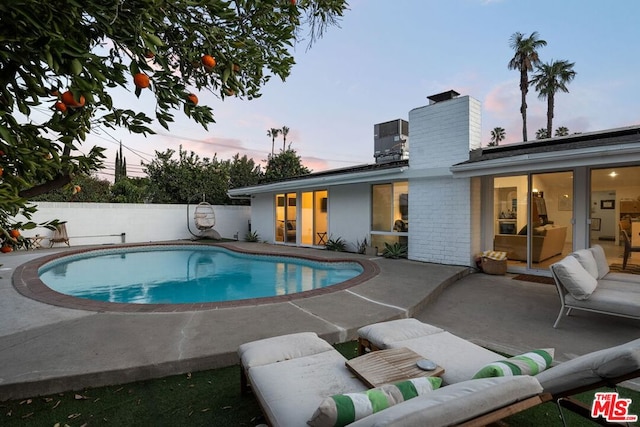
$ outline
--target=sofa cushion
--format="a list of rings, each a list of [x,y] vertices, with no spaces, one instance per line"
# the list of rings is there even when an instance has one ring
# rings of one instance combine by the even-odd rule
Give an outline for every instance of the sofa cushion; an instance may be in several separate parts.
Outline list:
[[[640,338],[628,343],[594,352],[581,356],[553,367],[539,374],[535,378],[539,380],[545,392],[551,393],[559,397],[576,388],[594,384],[604,379],[617,377],[640,370]]]
[[[362,418],[413,398],[430,392],[440,387],[442,380],[437,377],[421,377],[374,388],[363,392],[334,395],[324,399],[307,424],[316,427],[342,427]]]
[[[567,256],[560,261],[551,265],[552,270],[566,290],[576,299],[581,300],[587,300],[597,287],[597,280],[583,268],[579,261],[575,257]]]
[[[423,357],[433,361],[444,368],[445,372],[441,376],[445,384],[452,384],[471,379],[476,372],[483,366],[494,361],[504,359],[500,354],[491,351],[448,332],[442,332],[427,336],[391,343],[389,347],[394,348],[407,347]]]
[[[545,370],[550,367],[553,361],[554,349],[539,349],[506,359],[490,363],[482,368],[474,375],[473,379],[494,377],[524,375],[535,375]]]
[[[358,330],[358,336],[366,339],[380,349],[384,349],[388,348],[389,344],[399,341],[426,336],[444,331],[443,329],[421,322],[414,318],[401,319],[367,325]]]
[[[598,279],[602,279],[606,275],[608,274],[610,270],[609,267],[604,250],[601,245],[595,245],[588,250],[591,251],[597,266],[598,270]]]
[[[354,423],[352,427],[377,426],[409,427],[422,426],[446,426],[459,424],[518,401],[534,396],[542,392],[542,388],[534,376],[519,376],[517,377],[502,377],[471,380],[443,387],[428,394],[420,396],[372,415]]]
[[[576,258],[584,269],[592,276],[596,279],[599,279],[599,272],[597,264],[592,252],[587,249],[581,249],[570,254]]]
[[[242,344],[238,350],[238,354],[241,360],[242,366],[246,369],[258,366],[306,356],[323,352],[335,350],[329,343],[318,337],[316,333],[310,332],[303,332],[273,337]]]
[[[570,295],[565,295],[565,304],[570,307],[582,308],[587,310],[603,312],[607,314],[620,315],[636,318],[640,318],[640,313],[638,309],[640,306],[640,292],[630,292],[627,290],[619,290],[608,288],[599,288],[590,296],[588,300],[580,300],[576,299]],[[622,282],[618,283],[612,282],[618,285],[635,285]],[[603,285],[607,285],[606,281],[602,281]]]
[[[253,392],[270,424],[274,426],[304,426],[324,398],[331,395],[360,392],[368,388],[349,371],[345,364],[346,359],[335,349],[334,350],[260,366],[256,366],[248,370],[247,375]]]

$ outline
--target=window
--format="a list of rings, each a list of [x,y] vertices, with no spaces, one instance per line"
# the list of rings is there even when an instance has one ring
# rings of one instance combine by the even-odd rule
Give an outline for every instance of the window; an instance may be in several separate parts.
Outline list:
[[[409,206],[408,181],[399,182],[384,184],[377,184],[372,186],[372,214],[371,245],[380,249],[384,247],[384,243],[392,244],[398,242],[406,245],[409,228]]]

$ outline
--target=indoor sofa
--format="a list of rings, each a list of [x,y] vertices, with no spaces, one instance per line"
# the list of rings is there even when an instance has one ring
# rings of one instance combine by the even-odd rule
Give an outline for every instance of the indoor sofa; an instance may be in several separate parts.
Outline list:
[[[563,314],[569,315],[572,309],[583,310],[636,319],[640,319],[640,275],[610,272],[603,248],[599,245],[595,245],[591,248],[575,251],[560,261],[551,265],[550,269],[561,301],[561,308],[553,328],[557,326]]]
[[[532,232],[532,262],[540,262],[557,255],[561,254],[564,248],[567,232],[567,228],[563,226],[554,226],[550,224],[543,226],[534,228]],[[494,251],[498,251],[507,252],[507,258],[510,260],[527,261],[527,237],[526,230],[524,234],[497,234],[494,238]]]

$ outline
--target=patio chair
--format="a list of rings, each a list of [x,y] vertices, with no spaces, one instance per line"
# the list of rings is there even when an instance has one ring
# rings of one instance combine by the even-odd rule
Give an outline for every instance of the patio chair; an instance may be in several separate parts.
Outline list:
[[[57,225],[53,233],[52,237],[49,238],[50,244],[50,249],[56,243],[65,243],[69,248],[70,246],[69,239],[66,228],[66,223],[62,223]]]

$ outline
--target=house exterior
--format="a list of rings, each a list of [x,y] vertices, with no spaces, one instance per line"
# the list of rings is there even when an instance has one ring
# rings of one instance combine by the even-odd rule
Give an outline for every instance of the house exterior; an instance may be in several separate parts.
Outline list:
[[[475,259],[482,250],[494,249],[508,252],[510,271],[547,271],[550,263],[572,250],[590,246],[595,240],[615,253],[621,243],[620,224],[622,220],[640,224],[640,126],[581,134],[502,146],[481,148],[481,106],[478,100],[450,91],[431,96],[429,105],[410,110],[408,117],[410,156],[392,156],[391,160],[356,167],[326,171],[284,181],[232,190],[230,196],[250,196],[252,229],[264,240],[278,244],[321,247],[327,240],[340,238],[348,242],[352,251],[364,240],[381,250],[386,242],[407,245],[409,259],[444,264],[475,266]],[[640,227],[636,235],[640,241]]]

